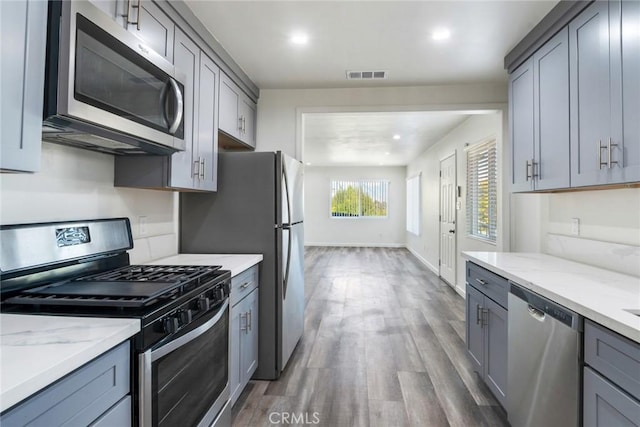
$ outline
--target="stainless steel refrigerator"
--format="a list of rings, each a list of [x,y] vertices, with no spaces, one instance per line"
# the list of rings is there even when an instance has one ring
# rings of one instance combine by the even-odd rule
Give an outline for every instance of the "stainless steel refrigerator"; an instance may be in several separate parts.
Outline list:
[[[295,159],[280,152],[252,152],[248,153],[219,153],[218,193],[182,193],[180,197],[180,252],[185,253],[261,253],[264,257],[260,267],[259,298],[259,361],[253,379],[275,379],[280,376],[303,332],[304,320],[304,258],[303,193],[303,165]]]

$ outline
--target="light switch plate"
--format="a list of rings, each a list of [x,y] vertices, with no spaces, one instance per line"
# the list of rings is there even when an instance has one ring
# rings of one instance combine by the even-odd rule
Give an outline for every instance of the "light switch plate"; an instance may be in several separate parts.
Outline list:
[[[138,220],[139,220],[138,224],[139,232],[139,236],[143,236],[147,235],[148,231],[148,220],[147,216],[139,216]]]
[[[580,234],[580,222],[579,218],[572,218],[571,221],[571,234],[574,235],[579,236]]]

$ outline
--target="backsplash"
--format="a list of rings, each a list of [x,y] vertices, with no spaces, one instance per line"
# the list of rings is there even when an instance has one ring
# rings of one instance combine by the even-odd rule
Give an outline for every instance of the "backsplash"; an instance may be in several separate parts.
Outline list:
[[[640,277],[640,247],[637,246],[614,243],[548,233],[544,243],[543,251],[547,254],[574,261],[587,264],[622,273]]]
[[[132,262],[139,263],[177,253],[177,193],[152,190],[131,189],[114,187],[114,156],[52,144],[44,142],[42,148],[42,166],[40,172],[32,174],[0,174],[0,224],[12,224],[117,217],[129,217],[134,238],[134,249],[131,253]],[[140,216],[146,222],[146,226],[140,227]]]

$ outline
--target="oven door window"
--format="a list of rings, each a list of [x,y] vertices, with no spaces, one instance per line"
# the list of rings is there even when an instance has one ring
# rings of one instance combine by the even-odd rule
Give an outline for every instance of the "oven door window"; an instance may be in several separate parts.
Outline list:
[[[227,385],[228,375],[228,307],[223,316],[209,329],[201,335],[168,354],[156,360],[152,364],[153,426],[195,426],[210,408]],[[205,324],[214,314],[194,323]]]
[[[177,113],[177,97],[184,93],[184,86],[176,81],[136,52],[79,14],[77,18],[75,69],[74,98],[84,103],[127,119],[180,138],[184,138],[184,127],[182,123],[176,129],[172,129],[178,117],[183,117]]]

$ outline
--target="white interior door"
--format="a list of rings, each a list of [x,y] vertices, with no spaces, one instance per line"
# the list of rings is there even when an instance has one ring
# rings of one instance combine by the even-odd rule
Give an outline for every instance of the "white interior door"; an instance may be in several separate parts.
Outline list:
[[[440,161],[440,260],[439,271],[440,277],[455,287],[456,281],[456,203],[457,199],[456,172],[456,155],[455,153]]]

